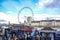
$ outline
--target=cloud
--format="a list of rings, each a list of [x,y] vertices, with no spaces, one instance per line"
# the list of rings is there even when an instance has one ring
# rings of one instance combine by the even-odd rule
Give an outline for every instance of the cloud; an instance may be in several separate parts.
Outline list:
[[[60,0],[41,0],[36,4],[40,7],[38,8],[43,8],[41,7],[46,8],[54,8],[59,6],[60,4]]]
[[[50,20],[55,19],[56,20],[60,20],[60,15],[55,15],[43,14],[35,14],[34,16],[34,20],[47,20],[48,17],[49,19]]]
[[[54,15],[42,14],[34,14],[33,19],[36,20],[46,20],[48,16],[49,19],[53,19],[60,20],[60,15]],[[12,23],[18,23],[18,18],[17,16],[8,15],[2,12],[0,12],[0,19],[7,20],[5,21],[10,21]],[[19,22],[20,20],[23,24],[24,20],[26,20],[24,16],[22,14],[20,17],[22,19],[19,19]],[[31,15],[26,15],[29,16]]]
[[[17,16],[6,15],[8,14],[1,12],[0,13],[0,19],[7,20],[5,21],[10,21],[12,23],[18,23],[17,18]]]
[[[13,14],[15,12],[9,11],[7,11],[7,14]]]
[[[0,19],[4,20],[9,21],[12,23],[19,23],[18,20],[18,15],[14,15],[15,16],[9,14],[12,13],[13,14],[13,12],[9,11],[7,12],[8,14],[1,12],[0,13]],[[32,15],[27,15],[23,16],[25,15],[20,15],[19,18],[20,18],[19,21],[23,23],[24,21],[25,19],[26,21],[25,16],[30,16]]]

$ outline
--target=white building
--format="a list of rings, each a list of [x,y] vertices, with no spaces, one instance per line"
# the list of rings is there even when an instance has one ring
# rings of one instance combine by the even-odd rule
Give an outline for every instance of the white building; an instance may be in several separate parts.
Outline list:
[[[31,26],[43,27],[60,27],[60,20],[43,20],[39,21],[31,21]]]
[[[37,27],[40,26],[40,21],[32,21],[31,24],[31,26]]]

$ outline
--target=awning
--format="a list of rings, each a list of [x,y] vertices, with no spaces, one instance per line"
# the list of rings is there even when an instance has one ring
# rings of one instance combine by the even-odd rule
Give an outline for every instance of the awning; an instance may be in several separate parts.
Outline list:
[[[20,30],[25,31],[31,32],[32,30],[32,28],[28,26],[23,26],[25,27],[20,28]]]

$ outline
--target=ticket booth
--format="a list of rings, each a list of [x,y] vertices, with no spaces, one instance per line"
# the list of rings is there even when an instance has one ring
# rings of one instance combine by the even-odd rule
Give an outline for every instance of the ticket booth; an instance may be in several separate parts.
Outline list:
[[[57,31],[49,27],[43,27],[45,28],[41,29],[40,33],[41,35],[41,39],[44,40],[55,40],[55,32]]]

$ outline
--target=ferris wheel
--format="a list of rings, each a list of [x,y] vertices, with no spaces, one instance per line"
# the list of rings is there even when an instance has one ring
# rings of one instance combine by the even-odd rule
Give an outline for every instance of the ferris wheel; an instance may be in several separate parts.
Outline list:
[[[31,8],[29,7],[23,7],[23,8],[19,10],[18,17],[18,22],[21,23],[20,19],[21,20],[20,18],[21,14],[21,12],[25,9],[29,9],[31,12],[31,16],[33,19],[34,14]],[[24,15],[25,17],[27,16],[25,15]],[[26,12],[27,12],[27,11],[26,10]],[[29,17],[29,16],[28,15],[28,17]]]

